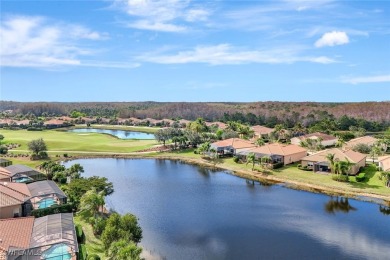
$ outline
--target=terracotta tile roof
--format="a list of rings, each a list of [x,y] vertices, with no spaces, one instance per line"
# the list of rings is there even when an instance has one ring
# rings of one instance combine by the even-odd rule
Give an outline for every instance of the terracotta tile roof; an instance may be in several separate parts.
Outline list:
[[[0,248],[6,251],[8,251],[10,247],[25,249],[29,248],[30,241],[33,227],[34,223],[34,217],[26,217],[22,218],[0,219]]]
[[[243,139],[237,138],[229,138],[231,139],[227,139],[220,141],[212,143],[211,145],[215,147],[226,147],[231,146],[235,149],[250,148],[255,147],[255,145],[251,142]]]
[[[320,138],[324,141],[334,140],[338,138],[334,136],[333,136],[318,132],[314,132],[316,133],[307,134],[302,136],[296,137],[299,138],[301,140],[305,140],[310,138],[311,139],[316,139]]]
[[[349,141],[344,145],[347,147],[352,147],[358,144],[363,144],[370,145],[370,146],[374,144],[374,143],[378,141],[379,140],[371,136],[364,136],[362,137],[356,138]]]
[[[4,174],[0,172],[0,181],[3,181],[1,180],[5,181],[10,180],[10,175],[8,174]]]
[[[10,171],[4,167],[0,167],[0,174],[6,175],[10,176],[12,174],[11,171]]]
[[[13,183],[3,182],[1,183],[0,184],[0,207],[3,207],[13,205],[21,204],[27,199],[31,196],[29,192],[26,184],[20,183]]]
[[[335,159],[342,161],[344,161],[347,159],[352,163],[357,163],[361,161],[361,160],[365,160],[366,156],[366,155],[350,150],[344,151],[338,148],[332,148],[334,149],[329,149],[321,151],[303,158],[301,160],[314,161],[318,162],[327,161],[326,156],[329,154],[335,154]]]
[[[30,120],[25,119],[27,120],[22,120],[14,122],[18,125],[28,125],[30,122]]]
[[[258,125],[254,125],[256,126],[252,126],[251,129],[256,133],[254,134],[261,135],[266,135],[271,133],[275,130],[273,128],[269,128],[264,126]]]
[[[390,155],[386,156],[382,156],[378,158],[378,161],[381,162],[385,161],[390,160]]]
[[[247,152],[251,152],[263,154],[273,155],[280,155],[285,156],[300,153],[307,152],[307,150],[297,145],[291,144],[288,145],[284,144],[277,143],[274,143],[270,144],[266,144],[262,146],[247,150]]]

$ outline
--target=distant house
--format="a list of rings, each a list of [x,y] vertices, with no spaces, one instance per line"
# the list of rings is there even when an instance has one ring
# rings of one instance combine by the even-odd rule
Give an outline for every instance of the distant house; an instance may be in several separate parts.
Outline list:
[[[31,182],[41,180],[47,180],[46,175],[31,168],[24,165],[9,165],[11,166],[4,167],[0,167],[0,174],[7,175],[9,176],[12,182]]]
[[[250,153],[254,153],[257,158],[267,157],[271,158],[272,163],[283,163],[285,165],[300,161],[304,157],[307,155],[307,150],[297,145],[289,144],[289,145],[277,143],[270,144],[266,144],[262,146],[248,149],[246,149],[238,153],[237,155],[246,156]]]
[[[23,212],[24,206],[26,202],[30,197],[30,193],[26,185],[27,184],[20,183],[0,182],[0,219],[8,218],[19,217],[23,216]],[[1,248],[1,243],[0,246]]]
[[[245,149],[252,148],[256,147],[255,146],[252,142],[242,139],[238,138],[232,138],[224,140],[215,142],[211,144],[211,148],[215,149],[220,156],[231,156]]]
[[[12,165],[12,161],[6,159],[0,158],[0,167],[6,167]]]
[[[77,260],[78,246],[76,232],[72,213],[61,213],[37,218],[31,217],[7,219],[0,220],[0,259],[21,260],[58,259]]]
[[[269,135],[275,130],[273,128],[269,128],[264,126],[258,125],[254,125],[256,126],[252,126],[251,128],[254,132],[255,137],[258,138],[262,137],[263,138],[268,139]]]
[[[390,156],[383,156],[378,158],[378,164],[379,168],[383,171],[390,171]]]
[[[308,139],[322,140],[321,141],[321,145],[325,147],[333,146],[337,143],[338,139],[337,137],[330,135],[325,134],[323,133],[318,132],[314,133],[308,134],[302,136],[296,137],[291,138],[291,144],[300,145],[301,143],[302,142],[307,140]]]
[[[350,150],[344,151],[338,148],[331,149],[327,149],[302,158],[301,163],[302,167],[306,166],[316,172],[330,172],[330,166],[329,162],[326,158],[328,154],[335,154],[335,160],[341,161],[345,161],[347,160],[353,164],[351,168],[350,175],[354,175],[358,173],[361,167],[364,167],[366,163],[366,155],[361,153]]]
[[[356,145],[360,144],[364,144],[371,147],[372,146],[379,140],[371,136],[362,136],[364,137],[360,137],[353,139],[352,139],[346,143],[343,147],[344,151],[345,150],[353,149]]]
[[[45,127],[49,129],[62,127],[67,125],[67,122],[57,119],[52,119],[47,121],[46,121],[43,123]]]

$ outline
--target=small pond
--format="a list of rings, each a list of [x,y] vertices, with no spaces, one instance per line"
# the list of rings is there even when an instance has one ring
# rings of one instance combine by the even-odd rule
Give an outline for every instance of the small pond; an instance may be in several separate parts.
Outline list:
[[[95,133],[99,133],[108,134],[116,137],[120,139],[137,139],[150,140],[154,139],[154,134],[139,132],[128,131],[122,130],[99,129],[94,128],[82,128],[78,129],[74,129],[68,130],[68,132],[81,133],[79,134]]]

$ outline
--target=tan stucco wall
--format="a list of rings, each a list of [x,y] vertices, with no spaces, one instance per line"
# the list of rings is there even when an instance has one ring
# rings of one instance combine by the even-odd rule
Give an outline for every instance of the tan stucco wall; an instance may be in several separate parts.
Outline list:
[[[364,167],[366,163],[365,164],[365,159],[362,160],[358,163],[352,166],[351,169],[350,174],[352,175],[356,175],[358,172],[360,168],[360,167]],[[309,161],[305,160],[302,160],[301,163],[302,167],[307,166],[309,162],[316,163],[318,162]]]
[[[284,165],[290,164],[296,162],[300,161],[301,159],[307,155],[307,152],[305,151],[291,155],[285,156],[284,159]]]
[[[384,171],[389,171],[390,169],[390,159],[386,159],[388,160],[385,160],[381,162],[379,162],[379,167]]]
[[[11,206],[5,207],[1,207],[0,210],[0,219],[11,218],[15,217],[14,216],[14,209],[19,209],[19,215],[20,217],[22,213],[22,209],[21,205],[13,205]]]

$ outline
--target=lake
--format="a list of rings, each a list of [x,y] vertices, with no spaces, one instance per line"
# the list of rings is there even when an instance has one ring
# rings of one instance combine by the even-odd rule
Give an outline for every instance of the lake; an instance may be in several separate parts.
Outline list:
[[[107,134],[118,137],[120,139],[144,139],[148,140],[155,139],[154,134],[139,132],[128,131],[122,130],[99,129],[92,128],[84,128],[80,129],[74,129],[68,130],[68,132],[83,133],[100,133]]]
[[[115,192],[105,199],[109,207],[120,213],[134,213],[138,218],[144,234],[141,245],[144,249],[144,256],[148,259],[390,259],[390,216],[381,213],[377,204],[354,200],[348,200],[286,188],[280,185],[269,185],[245,180],[222,171],[212,171],[204,168],[170,160],[136,159],[81,159],[65,163],[66,167],[78,162],[85,167],[84,176],[104,176],[114,183]]]

